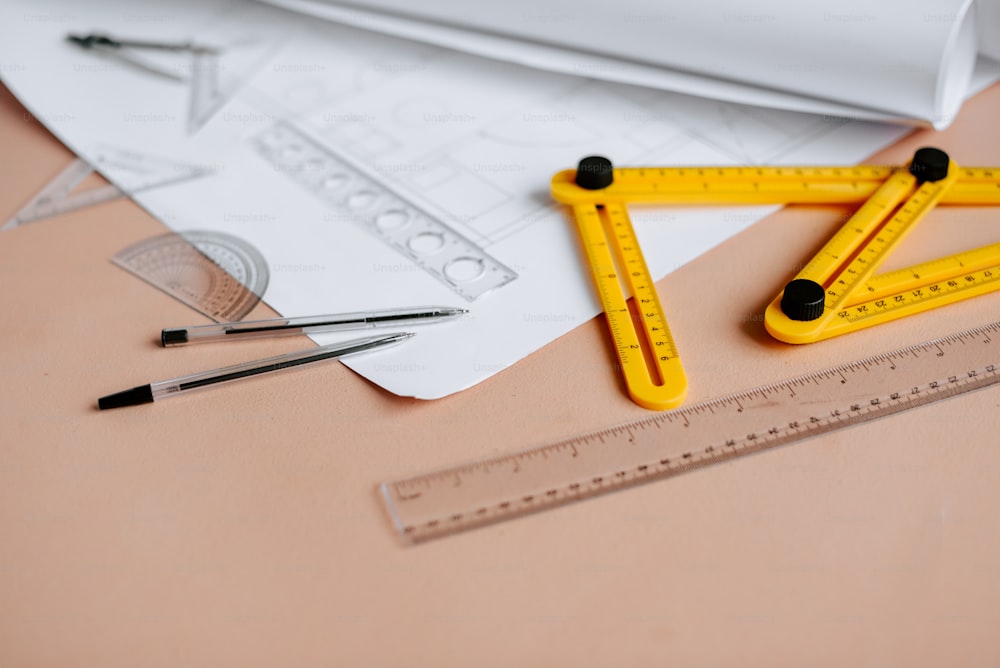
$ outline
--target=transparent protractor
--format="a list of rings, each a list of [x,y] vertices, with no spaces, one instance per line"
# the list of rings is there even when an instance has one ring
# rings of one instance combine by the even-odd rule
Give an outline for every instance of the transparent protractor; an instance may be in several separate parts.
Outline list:
[[[267,289],[269,274],[265,258],[256,248],[241,238],[221,232],[194,230],[181,233],[168,233],[140,241],[119,252],[112,258],[114,262],[150,284],[218,322],[241,320],[256,306]]]

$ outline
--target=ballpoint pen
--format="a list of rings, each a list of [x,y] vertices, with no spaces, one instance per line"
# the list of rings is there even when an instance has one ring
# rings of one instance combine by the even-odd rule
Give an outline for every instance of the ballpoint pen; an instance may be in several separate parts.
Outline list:
[[[164,348],[199,342],[209,342],[289,335],[339,331],[435,322],[467,313],[466,309],[436,306],[417,307],[375,311],[223,323],[162,329],[161,340]]]
[[[148,403],[187,392],[262,374],[309,364],[375,349],[402,341],[414,335],[410,333],[396,333],[385,335],[360,338],[319,347],[197,373],[182,377],[156,382],[126,390],[103,397],[98,400],[98,405],[101,410]]]

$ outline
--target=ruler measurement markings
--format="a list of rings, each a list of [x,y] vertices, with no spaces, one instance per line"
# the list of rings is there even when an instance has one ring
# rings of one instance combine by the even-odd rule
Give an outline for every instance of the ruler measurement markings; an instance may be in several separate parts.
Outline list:
[[[903,199],[908,191],[908,185],[913,179],[906,174],[900,174],[892,178],[869,199],[862,206],[805,267],[799,276],[810,278],[825,286],[831,299],[827,299],[827,308],[834,308],[842,293],[853,281],[854,275],[843,276],[850,272],[852,259],[856,259],[856,254],[863,251],[866,241],[891,231],[880,225],[886,212],[895,208]],[[848,263],[843,268],[834,268],[832,264],[842,262]],[[836,288],[838,280],[844,289]]]
[[[1000,265],[994,265],[986,269],[962,275],[946,280],[928,284],[892,295],[856,303],[838,312],[840,318],[854,323],[858,323],[867,319],[895,315],[900,311],[918,304],[928,304],[935,301],[945,304],[994,290],[994,286],[1000,279]]]
[[[676,347],[664,317],[664,312],[647,266],[641,254],[637,252],[638,243],[624,205],[618,205],[608,208],[609,217],[617,232],[617,249],[623,262],[627,267],[626,282],[631,289],[632,297],[642,323],[651,356],[656,358],[650,368],[657,371],[659,378],[655,379],[657,384],[662,384],[668,381],[663,374],[667,373],[660,362],[667,362],[678,357]]]
[[[853,168],[800,168],[799,173],[780,168],[725,168],[710,170],[687,168],[618,168],[614,170],[615,182],[606,191],[580,191],[574,188],[573,179],[575,172],[568,170],[553,176],[553,191],[561,201],[601,203],[608,194],[630,203],[745,204],[767,204],[808,203],[847,204],[858,203],[869,197],[887,178],[900,171],[899,167],[859,167]],[[993,167],[965,167],[959,173],[959,178],[942,199],[940,204],[996,204],[1000,189],[1000,176]]]
[[[626,278],[622,279],[618,264],[625,262],[620,242],[630,243],[628,231],[620,217],[611,215],[605,207],[581,206],[576,209],[577,225],[595,284],[604,309],[608,325],[621,366],[631,383],[643,388],[653,381],[648,375],[639,334],[632,323],[632,318],[623,284],[630,281],[629,271],[625,270]]]

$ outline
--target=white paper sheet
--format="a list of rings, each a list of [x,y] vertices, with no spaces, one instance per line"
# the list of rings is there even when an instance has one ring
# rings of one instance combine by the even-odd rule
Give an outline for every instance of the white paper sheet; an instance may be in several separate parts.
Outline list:
[[[252,141],[277,123],[288,123],[344,156],[517,272],[517,279],[467,304],[472,314],[459,322],[423,327],[405,345],[347,362],[352,368],[397,395],[440,398],[486,379],[600,312],[569,219],[547,196],[549,178],[589,154],[605,154],[618,164],[669,164],[854,163],[908,131],[901,127],[755,108],[536,70],[331,24],[251,3],[188,0],[138,6],[124,0],[80,4],[71,0],[10,3],[0,29],[0,74],[26,107],[77,153],[87,158],[102,143],[206,167],[211,176],[136,194],[134,199],[174,230],[207,229],[232,233],[257,247],[268,261],[271,278],[264,300],[285,316],[427,304],[464,304],[454,291],[358,225],[342,218],[260,157]],[[225,82],[211,118],[191,126],[192,82],[154,75],[80,50],[63,40],[66,33],[95,30],[132,38],[194,41],[224,47],[220,68]],[[635,212],[636,226],[653,274],[660,277],[759,219],[769,208],[643,209]],[[149,323],[154,328],[185,323]]]
[[[993,47],[992,27],[977,28],[972,0],[924,0],[809,2],[790,0],[715,0],[693,3],[670,3],[624,0],[615,4],[526,0],[468,6],[448,0],[429,0],[416,4],[403,0],[368,0],[346,3],[335,0],[267,0],[271,3],[332,20],[545,69],[658,88],[746,104],[880,120],[917,120],[942,128],[951,123],[967,94],[980,37]],[[984,14],[995,13],[998,0],[981,0]]]
[[[976,4],[977,16],[979,27],[979,35],[980,53],[995,60],[1000,61],[1000,0],[977,0]]]

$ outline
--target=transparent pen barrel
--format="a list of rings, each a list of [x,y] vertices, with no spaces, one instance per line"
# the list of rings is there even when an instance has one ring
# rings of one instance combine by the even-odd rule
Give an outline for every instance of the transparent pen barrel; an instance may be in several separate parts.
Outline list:
[[[162,329],[162,342],[165,347],[230,340],[238,340],[301,334],[326,333],[436,321],[444,317],[456,316],[465,310],[437,307],[414,307],[412,308],[313,316],[281,318],[253,321],[224,323]]]
[[[236,339],[248,339],[325,332],[333,332],[369,328],[375,326],[366,321],[366,313],[340,315],[335,322],[324,316],[280,319],[204,325],[182,328],[164,329],[163,341],[166,346],[188,343],[203,343]]]
[[[160,399],[196,390],[245,379],[260,375],[324,361],[372,349],[407,338],[407,333],[398,335],[376,336],[337,343],[259,360],[243,363],[168,380],[150,383],[150,388],[154,399]]]

